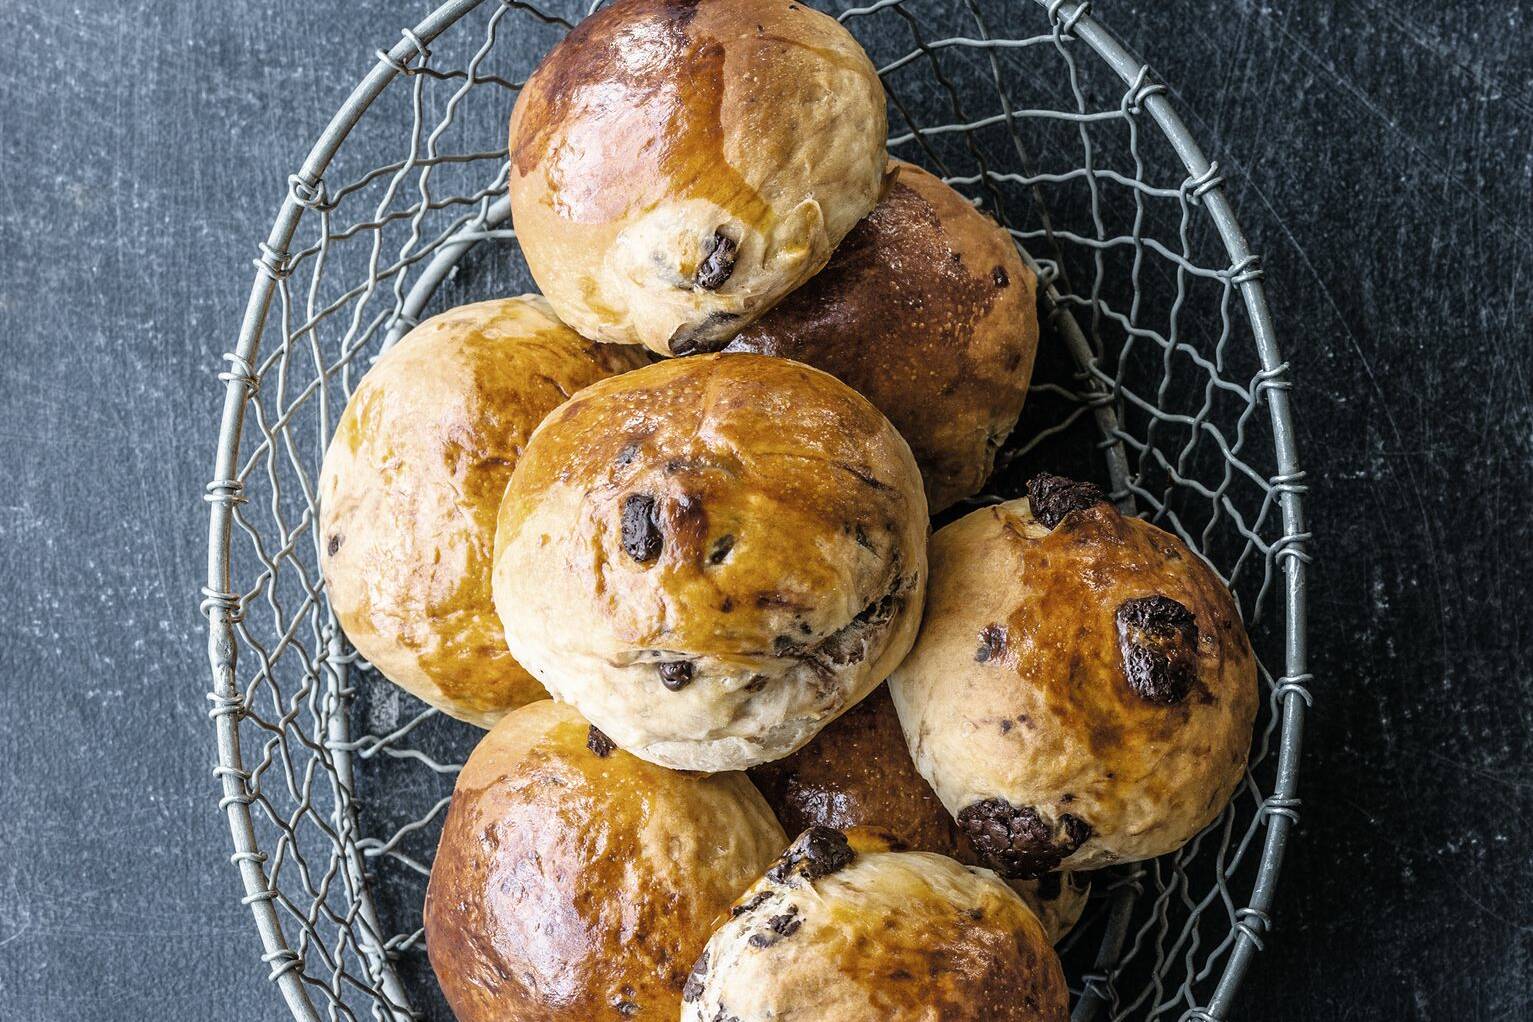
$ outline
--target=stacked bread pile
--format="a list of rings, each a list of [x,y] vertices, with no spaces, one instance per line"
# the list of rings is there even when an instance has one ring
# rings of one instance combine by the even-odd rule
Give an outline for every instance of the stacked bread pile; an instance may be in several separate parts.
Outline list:
[[[587,19],[550,53],[522,91],[511,118],[510,189],[516,234],[542,294],[466,305],[426,321],[382,357],[357,388],[328,451],[322,482],[323,565],[331,604],[356,649],[388,677],[446,713],[489,729],[459,775],[424,908],[429,955],[447,999],[462,1022],[1053,1020],[1067,1017],[1066,988],[1052,944],[1073,922],[1087,894],[1083,871],[1171,852],[1215,818],[1243,773],[1256,701],[1254,662],[1232,598],[1214,573],[1175,537],[1118,511],[1095,486],[1043,474],[1021,499],[982,508],[929,536],[931,514],[979,491],[1022,407],[1037,338],[1035,282],[1008,235],[932,174],[886,157],[885,94],[867,55],[835,20],[789,0],[621,0]]]

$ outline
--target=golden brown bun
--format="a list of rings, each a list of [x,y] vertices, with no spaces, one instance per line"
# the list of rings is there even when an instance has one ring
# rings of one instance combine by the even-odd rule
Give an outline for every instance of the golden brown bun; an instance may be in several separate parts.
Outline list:
[[[610,747],[569,707],[542,700],[507,715],[480,743],[459,776],[433,868],[425,906],[426,937],[432,967],[459,1022],[590,1022],[597,1019],[675,1019],[687,973],[719,916],[788,843],[769,810],[743,773],[697,776],[664,770]]]
[[[950,815],[915,768],[886,687],[881,686],[790,756],[752,768],[749,774],[787,832],[794,835],[817,825],[842,830],[857,827],[873,827],[891,836],[903,848],[962,858],[966,850]]]
[[[510,194],[515,230],[532,274],[564,321],[589,338],[643,344],[664,355],[717,350],[740,327],[818,271],[847,231],[873,208],[882,186],[886,125],[883,87],[861,46],[834,19],[790,0],[620,0],[588,17],[548,54],[519,95],[510,123]]]
[[[922,472],[932,513],[979,491],[993,468],[994,456],[1016,423],[1025,398],[1038,338],[1034,274],[1024,265],[1010,236],[940,179],[911,164],[893,160],[893,182],[877,208],[847,235],[823,271],[737,335],[727,348],[793,358],[828,371],[868,397],[908,440]]]
[[[546,694],[509,654],[491,599],[489,575],[496,515],[505,485],[529,435],[542,419],[577,389],[645,361],[631,349],[592,344],[558,322],[542,298],[524,296],[462,306],[428,319],[383,354],[358,384],[327,451],[320,480],[321,562],[330,604],[348,638],[361,655],[401,687],[453,716],[486,728],[507,711]]]
[[[834,829],[873,828],[888,836],[898,849],[931,852],[976,865],[979,860],[932,789],[915,768],[886,686],[881,686],[791,756],[750,769],[749,774],[787,832],[795,835],[818,825]],[[1037,880],[1008,881],[1043,923],[1051,943],[1056,943],[1076,922],[1085,906],[1090,881],[1072,874],[1052,874]]]
[[[685,988],[682,1022],[963,1022],[1063,1022],[1067,1017],[1067,990],[1060,965],[1035,915],[993,874],[932,853],[891,851],[877,836],[854,831],[849,835],[823,828],[806,832],[764,877],[737,901],[730,919],[711,937]]]
[[[571,703],[622,747],[661,765],[698,770],[738,769],[786,755],[878,684],[904,655],[918,625],[924,592],[927,515],[918,472],[904,441],[869,402],[829,375],[787,360],[750,355],[714,355],[664,361],[589,387],[544,421],[529,443],[505,493],[495,545],[494,594],[512,651],[555,697]]]
[[[890,680],[890,688],[917,765],[986,862],[1007,876],[1031,876],[1052,868],[1085,869],[1158,856],[1176,849],[1218,816],[1244,773],[1257,700],[1254,658],[1232,597],[1215,573],[1177,538],[1139,519],[1123,517],[1095,488],[1046,475],[1030,483],[1030,498],[979,510],[937,532],[932,541],[930,597],[917,646]]]

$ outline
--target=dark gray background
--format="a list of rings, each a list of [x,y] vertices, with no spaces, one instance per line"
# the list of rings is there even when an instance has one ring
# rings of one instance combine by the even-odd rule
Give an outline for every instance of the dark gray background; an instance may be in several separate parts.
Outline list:
[[[1264,263],[1286,354],[1293,360],[1301,453],[1313,486],[1309,509],[1317,542],[1311,610],[1317,704],[1305,758],[1303,824],[1286,871],[1270,950],[1260,958],[1240,1004],[1247,1019],[1533,1018],[1530,754],[1533,537],[1526,506],[1533,478],[1533,3],[1176,1],[1102,3],[1096,12],[1162,73],[1195,132],[1230,173],[1232,199]],[[215,807],[202,619],[195,608],[207,541],[201,485],[210,476],[220,353],[232,346],[255,248],[303,151],[371,58],[423,4],[341,0],[302,3],[0,2],[0,324],[0,1017],[46,1020],[279,1018]]]

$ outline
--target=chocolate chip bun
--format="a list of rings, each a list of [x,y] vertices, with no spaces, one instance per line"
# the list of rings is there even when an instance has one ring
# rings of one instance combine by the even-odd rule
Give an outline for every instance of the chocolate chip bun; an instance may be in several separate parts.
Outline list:
[[[1023,407],[1038,339],[1035,281],[1008,233],[937,177],[904,161],[892,160],[892,182],[879,206],[847,235],[823,271],[737,335],[727,349],[790,357],[830,372],[870,399],[909,441],[923,476],[933,513],[979,491]]]
[[[487,728],[505,712],[546,694],[509,653],[491,599],[489,570],[499,501],[521,450],[537,424],[572,393],[604,377],[647,361],[633,349],[592,344],[561,324],[541,297],[524,296],[457,307],[423,322],[379,358],[355,389],[328,448],[319,483],[322,569],[330,606],[357,651],[396,684],[451,715]]]
[[[740,898],[697,962],[685,988],[682,1022],[961,1022],[1063,1022],[1067,1017],[1067,990],[1060,965],[1035,915],[993,874],[932,853],[895,851],[875,834],[818,828],[805,832],[763,878]]]
[[[749,774],[788,833],[796,834],[817,826],[840,830],[867,826],[886,834],[900,850],[933,852],[973,864],[980,862],[925,779],[915,769],[886,686],[881,686],[791,756],[752,768]],[[1074,926],[1085,906],[1090,881],[1074,875],[1049,874],[1037,879],[1017,879],[1008,882],[1044,924],[1050,943],[1056,943]]]
[[[425,932],[431,964],[458,1022],[589,1022],[596,1019],[675,1019],[679,1011],[684,983],[717,918],[781,851],[788,840],[744,774],[690,775],[664,770],[617,750],[570,707],[544,700],[510,713],[482,740],[459,775],[433,867],[425,905]]]
[[[515,231],[533,276],[562,318],[582,334],[599,340],[643,344],[664,355],[717,350],[741,327],[819,270],[851,227],[872,209],[881,191],[885,162],[885,97],[875,69],[851,35],[834,19],[790,0],[619,0],[588,17],[550,52],[519,94],[510,123],[510,194]]]
[[[707,771],[737,769],[787,755],[876,686],[907,652],[919,623],[925,584],[926,507],[918,472],[905,443],[876,408],[830,375],[788,360],[733,354],[664,361],[589,387],[544,421],[527,446],[505,494],[495,543],[494,597],[515,657],[559,699],[572,703],[622,748],[664,766]]]
[[[918,644],[889,682],[917,766],[986,864],[1007,876],[1036,876],[1056,868],[1085,869],[1158,856],[1178,848],[1216,817],[1233,792],[1245,768],[1257,700],[1254,658],[1232,597],[1217,575],[1176,537],[1116,510],[1096,487],[1047,475],[1030,481],[1028,498],[978,510],[939,531],[932,539],[930,596]]]

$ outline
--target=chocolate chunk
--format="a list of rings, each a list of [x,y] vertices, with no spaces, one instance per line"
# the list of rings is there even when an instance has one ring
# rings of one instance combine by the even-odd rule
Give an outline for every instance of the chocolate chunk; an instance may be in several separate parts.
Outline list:
[[[599,758],[604,758],[611,754],[616,747],[610,738],[593,725],[588,727],[587,748]]]
[[[1191,610],[1172,598],[1158,594],[1125,601],[1117,610],[1116,618],[1124,673],[1130,687],[1145,701],[1172,706],[1184,700],[1196,679],[1198,628]]]
[[[975,654],[974,658],[976,662],[985,663],[1001,657],[1006,649],[1006,631],[1000,624],[989,624],[979,632],[980,645]]]
[[[738,245],[736,241],[719,231],[716,231],[706,246],[704,257],[694,275],[693,281],[696,287],[708,291],[715,291],[728,280],[734,268]]]
[[[794,934],[802,925],[802,919],[798,917],[798,909],[791,905],[785,913],[774,916],[767,920],[764,929],[751,935],[748,942],[752,947],[767,948]]]
[[[1093,483],[1076,481],[1061,476],[1044,473],[1031,478],[1026,486],[1033,517],[1046,528],[1053,529],[1068,514],[1105,502],[1106,498],[1101,489]]]
[[[689,1003],[697,999],[702,994],[709,961],[709,952],[705,950],[696,962],[689,973],[683,988],[682,995],[683,1001]]]
[[[737,904],[731,908],[730,914],[731,918],[736,918],[754,910],[773,896],[771,891],[761,891],[745,902]]]
[[[647,495],[634,493],[625,496],[621,508],[621,536],[623,548],[638,563],[649,563],[657,558],[662,548],[662,536],[659,525],[655,498]]]
[[[689,685],[693,679],[694,671],[694,664],[690,661],[662,661],[657,668],[663,685],[670,691],[680,691]]]
[[[767,878],[777,883],[786,883],[790,877],[797,875],[810,882],[834,873],[851,863],[855,855],[842,831],[822,826],[814,826],[803,832],[767,872]]]
[[[328,539],[327,550],[329,555],[334,556],[338,551],[342,544],[342,537],[338,534],[334,534]]]
[[[715,540],[708,559],[709,563],[713,565],[721,564],[727,557],[733,548],[735,541],[734,536],[726,534]]]
[[[1045,822],[1034,807],[1018,807],[1000,798],[991,798],[969,805],[958,814],[957,823],[976,852],[986,864],[1004,877],[1029,879],[1038,877],[1054,869],[1090,837],[1091,829],[1087,823],[1068,813],[1059,815],[1059,834]]]
[[[671,354],[678,357],[701,353],[712,353],[721,350],[729,343],[729,339],[709,336],[711,325],[715,325],[715,315],[710,315],[703,323],[693,327],[683,327],[678,329],[668,341]]]
[[[995,285],[1000,288],[1006,288],[1009,284],[1009,277],[1004,268],[998,265],[993,270],[991,276]]]

